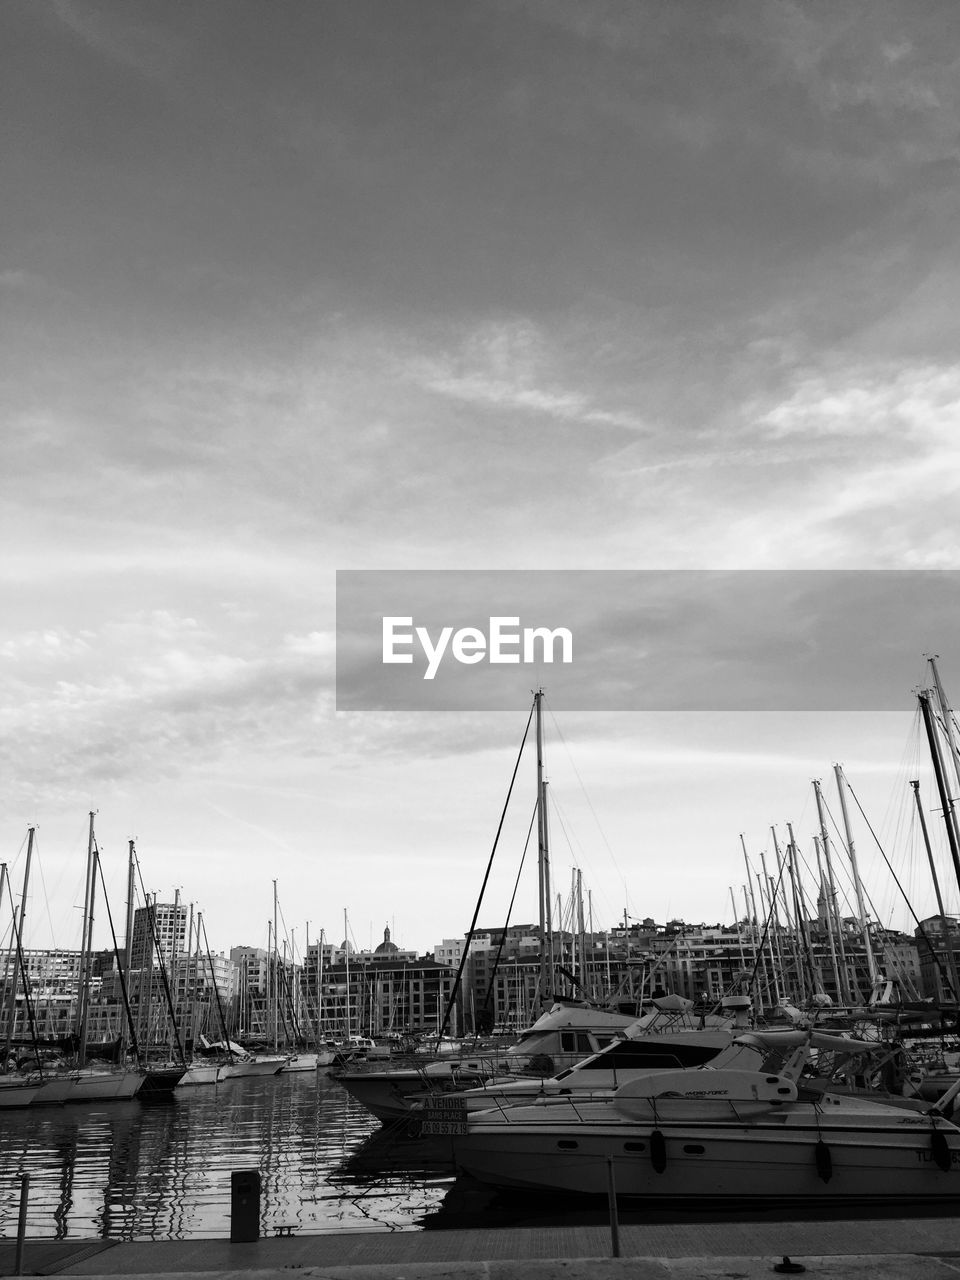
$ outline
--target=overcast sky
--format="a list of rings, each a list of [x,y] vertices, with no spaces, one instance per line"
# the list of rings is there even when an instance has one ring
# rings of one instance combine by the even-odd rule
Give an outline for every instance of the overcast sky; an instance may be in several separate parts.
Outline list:
[[[127,840],[136,838],[147,890],[198,904],[214,946],[266,945],[275,879],[285,931],[342,940],[345,910],[357,945],[377,943],[387,923],[402,946],[423,950],[468,928],[529,706],[491,713],[336,711],[334,678],[336,570],[959,569],[958,7],[936,2],[723,3],[579,0],[332,0],[288,3],[7,0],[1,49],[3,228],[0,244],[2,851],[19,890],[26,826],[37,823],[39,854],[28,903],[27,943],[78,946],[88,809],[94,808],[113,914],[123,916]],[[892,666],[885,712],[576,713],[547,723],[558,893],[580,867],[598,928],[623,915],[728,920],[745,878],[740,832],[755,860],[790,823],[812,857],[812,777],[822,777],[839,821],[831,765],[840,759],[889,856],[928,914],[935,908],[910,812],[910,776],[934,808],[914,707],[929,651],[960,698],[960,644],[941,613],[911,654]],[[481,924],[503,922],[533,797],[532,765],[522,766],[519,814],[499,855]],[[866,827],[856,839],[878,915],[907,920]],[[840,670],[889,662],[880,624],[866,647],[823,655]],[[536,919],[536,890],[528,857],[513,918]]]

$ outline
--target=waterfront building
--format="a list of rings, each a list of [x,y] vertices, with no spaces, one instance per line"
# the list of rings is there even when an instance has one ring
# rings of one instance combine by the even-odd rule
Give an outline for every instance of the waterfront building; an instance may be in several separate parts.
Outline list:
[[[30,1044],[35,1034],[41,1040],[69,1040],[76,1035],[79,1015],[78,998],[81,976],[81,951],[56,948],[25,948],[21,951],[24,971],[14,987],[14,965],[12,955],[6,956],[0,993],[0,1038],[6,1040],[7,1036],[21,1044]],[[121,1032],[123,1010],[122,1003],[103,999],[102,993],[104,977],[116,971],[113,951],[101,951],[91,955],[89,987],[88,1039],[93,1043],[115,1039]]]
[[[130,969],[149,969],[158,963],[157,956],[158,950],[164,966],[171,972],[176,957],[183,955],[187,948],[188,907],[178,901],[174,903],[160,903],[154,900],[147,906],[134,910],[130,950]]]
[[[417,1036],[438,1032],[455,982],[456,968],[437,961],[433,955],[418,956],[414,951],[404,950],[392,941],[389,928],[385,928],[383,941],[374,949],[359,951],[345,940],[339,948],[310,944],[301,976],[303,1005],[322,1038],[342,1039],[348,1035],[375,1036]],[[462,1004],[458,999],[449,1031],[458,1033],[463,1030]]]
[[[915,943],[919,959],[920,978],[919,983],[923,996],[937,1002],[951,1004],[956,1002],[956,996],[951,989],[951,972],[954,964],[960,970],[960,923],[955,916],[935,915],[921,921],[915,931]]]

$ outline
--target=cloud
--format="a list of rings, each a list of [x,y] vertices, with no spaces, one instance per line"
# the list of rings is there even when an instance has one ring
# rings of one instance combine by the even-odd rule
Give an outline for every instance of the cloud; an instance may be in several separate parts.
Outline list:
[[[778,439],[799,436],[810,438],[850,437],[876,441],[884,436],[904,450],[923,445],[935,452],[935,461],[945,462],[960,451],[960,366],[942,367],[928,365],[916,367],[861,367],[799,375],[789,396],[757,418],[758,424]]]
[[[483,325],[466,336],[458,349],[410,358],[404,374],[413,383],[434,394],[495,410],[541,415],[564,421],[638,431],[649,431],[649,426],[634,414],[599,404],[586,392],[563,384],[566,379],[558,370],[564,359],[561,351],[553,347],[544,331],[528,320],[507,320]]]
[[[268,755],[281,741],[299,753],[315,751],[314,724],[318,706],[332,703],[333,656],[329,636],[290,633],[272,639],[222,625],[212,609],[207,622],[164,609],[119,617],[72,634],[62,629],[11,636],[3,644],[4,752],[22,798],[39,795],[47,788],[60,794],[87,795],[108,784],[131,782],[148,775],[173,780],[211,758],[222,760],[259,744]]]

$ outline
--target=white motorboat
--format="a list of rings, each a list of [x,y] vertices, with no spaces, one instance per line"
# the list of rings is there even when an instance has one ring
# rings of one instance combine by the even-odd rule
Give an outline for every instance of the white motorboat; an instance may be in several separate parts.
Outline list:
[[[636,1020],[633,1016],[574,1003],[556,1003],[510,1046],[459,1056],[448,1054],[434,1061],[409,1066],[374,1069],[349,1066],[333,1073],[344,1088],[382,1122],[407,1118],[433,1094],[462,1090],[489,1078],[525,1073],[538,1081],[583,1060],[623,1034]]]
[[[460,1091],[426,1095],[413,1109],[424,1120],[420,1130],[424,1134],[457,1132],[469,1112],[488,1110],[493,1107],[515,1106],[555,1099],[610,1097],[619,1086],[639,1076],[662,1070],[690,1069],[709,1062],[728,1052],[735,1033],[733,1029],[679,1030],[673,1033],[646,1034],[628,1027],[625,1038],[618,1038],[599,1052],[548,1078],[518,1075],[497,1075]],[[755,1056],[752,1050],[743,1049],[739,1052],[754,1064]]]
[[[843,1062],[878,1049],[877,1044],[813,1032],[747,1034],[734,1041],[723,1065],[650,1073],[623,1084],[609,1097],[549,1097],[526,1106],[503,1106],[467,1115],[466,1133],[453,1139],[458,1167],[482,1181],[503,1187],[605,1196],[612,1184],[617,1194],[652,1200],[721,1205],[735,1203],[936,1203],[960,1203],[960,1130],[944,1117],[946,1098],[933,1106],[807,1076],[818,1054],[838,1054]],[[744,1066],[744,1050],[753,1056],[753,1066]]]

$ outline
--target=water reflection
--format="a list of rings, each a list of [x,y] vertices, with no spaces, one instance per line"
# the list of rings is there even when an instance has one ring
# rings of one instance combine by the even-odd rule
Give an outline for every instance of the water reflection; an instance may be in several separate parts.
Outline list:
[[[261,1180],[261,1235],[271,1235],[282,1225],[302,1234],[337,1229],[413,1230],[440,1202],[453,1181],[452,1164],[411,1159],[411,1152],[397,1154],[395,1139],[328,1076],[299,1073],[288,1076],[229,1080],[220,1085],[178,1091],[173,1101],[161,1106],[128,1102],[5,1111],[0,1116],[0,1229],[7,1237],[16,1234],[21,1173],[30,1173],[28,1234],[54,1238],[177,1239],[230,1236],[230,1174],[237,1169],[258,1169]]]

